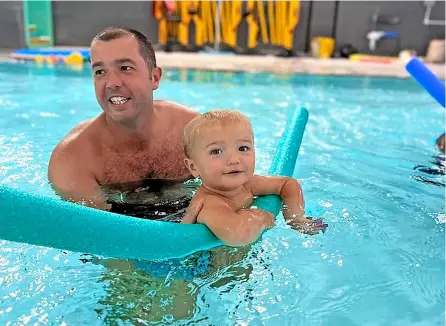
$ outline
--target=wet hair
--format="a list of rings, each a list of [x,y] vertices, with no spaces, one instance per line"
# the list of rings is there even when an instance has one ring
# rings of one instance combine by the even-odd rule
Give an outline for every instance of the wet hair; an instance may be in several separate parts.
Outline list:
[[[185,126],[183,134],[184,151],[187,157],[189,158],[197,140],[203,137],[201,134],[204,129],[214,126],[217,124],[224,126],[228,124],[237,124],[242,123],[252,130],[252,125],[248,117],[241,113],[237,111],[233,110],[213,110],[198,116],[193,119]]]
[[[98,40],[106,42],[109,41],[127,36],[134,37],[137,41],[139,45],[139,50],[140,54],[145,60],[149,68],[156,68],[156,60],[155,53],[153,49],[152,45],[148,40],[146,36],[140,32],[134,29],[124,27],[112,26],[107,28],[100,32],[94,37],[92,42]]]

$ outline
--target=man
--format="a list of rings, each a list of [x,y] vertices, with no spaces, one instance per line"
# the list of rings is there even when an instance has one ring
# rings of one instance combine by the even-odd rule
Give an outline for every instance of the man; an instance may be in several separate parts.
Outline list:
[[[192,193],[183,182],[193,177],[184,164],[183,130],[186,124],[199,114],[175,103],[163,101],[153,101],[153,91],[158,88],[162,72],[157,66],[152,46],[142,34],[133,30],[121,28],[107,28],[96,36],[91,45],[91,59],[96,97],[103,110],[101,114],[74,127],[53,151],[48,168],[48,178],[56,192],[65,200],[83,204],[91,207],[140,217],[153,218],[161,203],[166,211],[180,198],[185,198],[180,209],[174,207],[172,216],[187,207]],[[196,309],[197,291],[191,291],[189,281],[172,279],[166,287],[166,279],[154,277],[149,279],[145,277],[134,280],[144,280],[144,284],[149,284],[149,290],[158,289],[154,295],[144,292],[146,297],[151,296],[149,310],[139,305],[131,309],[131,317],[160,322],[167,313],[176,319],[190,318]],[[230,251],[212,255],[212,268],[216,269],[234,259],[241,259],[250,248],[246,247],[237,255]],[[121,291],[120,301],[126,303],[135,293],[130,290],[122,293],[122,279],[114,277],[111,283],[112,293]],[[109,260],[105,263],[108,268],[123,268],[124,272],[133,271],[134,265],[131,261]],[[114,307],[113,301],[119,296],[113,295],[101,304]],[[176,297],[173,303],[166,303],[166,298]],[[237,275],[241,268],[237,266],[233,275]]]
[[[98,34],[91,43],[91,59],[96,97],[103,110],[98,116],[75,126],[53,151],[48,168],[48,178],[53,188],[62,199],[104,210],[108,210],[135,216],[147,217],[145,211],[133,213],[130,204],[134,204],[133,211],[158,203],[185,195],[184,181],[192,177],[183,163],[184,155],[182,136],[184,126],[199,113],[171,102],[153,100],[153,91],[159,87],[162,71],[156,64],[155,54],[151,45],[143,34],[131,29],[110,27]],[[187,206],[189,200],[184,200],[182,210]]]

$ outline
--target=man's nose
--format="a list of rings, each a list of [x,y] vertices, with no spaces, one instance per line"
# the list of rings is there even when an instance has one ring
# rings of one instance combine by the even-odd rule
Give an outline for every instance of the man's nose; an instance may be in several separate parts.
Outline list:
[[[114,72],[109,72],[107,77],[106,86],[109,89],[113,89],[118,88],[122,86],[122,80],[118,74]]]

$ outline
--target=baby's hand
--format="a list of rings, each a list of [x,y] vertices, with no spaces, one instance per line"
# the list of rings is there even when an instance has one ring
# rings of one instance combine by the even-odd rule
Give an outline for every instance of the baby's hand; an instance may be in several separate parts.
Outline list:
[[[287,221],[287,224],[291,226],[291,228],[299,232],[306,234],[314,235],[319,233],[321,230],[324,234],[328,226],[328,224],[324,223],[322,219],[318,219],[314,220],[310,217],[305,217],[307,218],[301,217],[303,218],[293,219]]]

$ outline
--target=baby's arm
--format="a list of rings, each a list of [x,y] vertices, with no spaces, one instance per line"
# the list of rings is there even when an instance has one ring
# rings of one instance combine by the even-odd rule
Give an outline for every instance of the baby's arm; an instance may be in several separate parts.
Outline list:
[[[254,195],[264,195],[273,194],[280,195],[284,205],[282,212],[287,223],[297,230],[304,233],[316,234],[321,230],[324,232],[327,226],[320,220],[313,220],[304,216],[305,210],[304,199],[301,186],[296,179],[288,177],[278,176],[261,176],[255,175],[248,185],[248,186]]]
[[[183,217],[181,221],[181,223],[186,224],[192,224],[197,223],[197,218],[203,206],[203,200],[204,198],[198,191],[192,199],[187,209],[186,213]]]
[[[274,217],[272,213],[257,209],[244,209],[236,212],[223,200],[215,196],[207,196],[199,213],[197,222],[205,224],[215,235],[226,244],[232,246],[243,246],[255,242],[264,230],[274,226]]]

